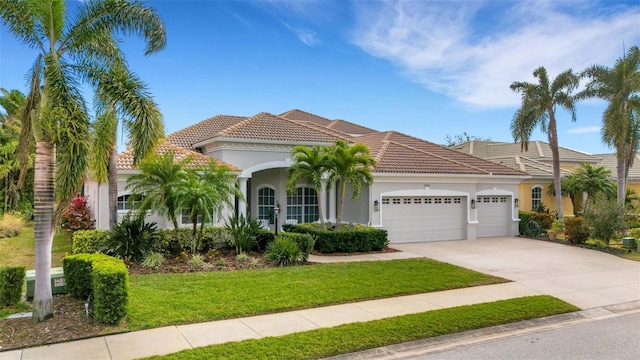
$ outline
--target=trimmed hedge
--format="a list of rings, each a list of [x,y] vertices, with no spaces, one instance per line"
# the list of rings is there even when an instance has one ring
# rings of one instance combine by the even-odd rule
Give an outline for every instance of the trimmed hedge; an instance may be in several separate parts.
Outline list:
[[[17,267],[0,267],[0,307],[5,307],[12,306],[18,303],[21,298],[23,285],[25,280],[26,272],[25,267]]]
[[[93,253],[101,251],[108,245],[110,237],[110,230],[78,230],[73,233],[72,254],[87,253]]]
[[[180,228],[176,230],[172,229],[161,229],[157,231],[158,237],[152,247],[152,251],[166,254],[176,256],[187,249],[191,247],[192,241],[192,228]],[[228,242],[230,236],[224,227],[215,226],[217,227],[208,226],[203,229],[203,233],[197,251],[200,252],[206,252],[210,250],[219,248]]]
[[[313,251],[315,242],[314,238],[310,234],[296,233],[285,232],[281,232],[278,236],[293,241],[297,245],[301,252],[301,262],[307,262],[309,254]]]
[[[98,322],[106,324],[115,324],[125,317],[128,297],[128,271],[122,260],[102,254],[95,253],[93,254],[82,254],[66,256],[63,261],[64,274],[68,293],[75,298],[84,299],[91,296],[92,300],[94,317]]]
[[[389,243],[386,230],[360,225],[347,226],[338,230],[325,230],[314,228],[314,225],[298,224],[300,225],[291,225],[286,227],[287,231],[312,235],[315,239],[315,244],[314,248],[322,253],[340,253],[361,252],[378,251],[384,249]]]
[[[270,230],[262,229],[263,230],[259,230],[256,234],[257,250],[260,251],[264,251],[267,249],[268,245],[274,242],[275,238],[275,234],[274,232]]]

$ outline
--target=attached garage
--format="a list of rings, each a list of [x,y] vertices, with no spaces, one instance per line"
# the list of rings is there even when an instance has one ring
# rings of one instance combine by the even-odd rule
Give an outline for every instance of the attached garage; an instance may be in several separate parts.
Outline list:
[[[512,220],[511,207],[511,197],[503,195],[495,195],[478,196],[476,201],[477,217],[478,222],[477,229],[477,237],[481,237],[504,236],[511,235]]]
[[[415,242],[449,240],[460,240],[466,238],[467,218],[467,199],[463,196],[383,196],[381,209],[382,228],[388,231],[388,239],[393,243]]]

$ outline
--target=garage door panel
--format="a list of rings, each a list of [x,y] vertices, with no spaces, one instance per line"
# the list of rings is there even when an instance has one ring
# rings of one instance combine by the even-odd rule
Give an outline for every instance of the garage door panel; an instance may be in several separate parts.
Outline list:
[[[480,196],[477,200],[477,216],[478,218],[477,237],[503,236],[510,235],[511,209],[511,204],[510,197],[506,196]]]
[[[390,242],[412,242],[446,240],[457,240],[465,238],[466,230],[465,201],[460,197],[418,197],[408,198],[396,197],[394,198],[383,198],[382,215],[383,228],[388,231]]]

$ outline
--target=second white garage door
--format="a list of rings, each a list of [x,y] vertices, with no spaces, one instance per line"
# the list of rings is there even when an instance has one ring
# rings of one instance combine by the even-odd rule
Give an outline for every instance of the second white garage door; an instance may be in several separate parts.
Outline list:
[[[446,197],[383,197],[381,210],[383,229],[387,230],[390,242],[394,243],[465,239],[466,233],[466,197]]]
[[[510,235],[511,213],[511,204],[510,197],[506,196],[478,196],[476,203],[478,224],[477,229],[477,237],[505,236]]]

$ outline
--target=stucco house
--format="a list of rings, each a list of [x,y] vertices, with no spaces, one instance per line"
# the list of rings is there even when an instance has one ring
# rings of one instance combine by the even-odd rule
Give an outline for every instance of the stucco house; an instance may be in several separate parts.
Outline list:
[[[627,183],[627,190],[634,190],[638,194],[640,194],[640,154],[636,154],[633,164],[629,170],[628,174]],[[610,170],[615,179],[617,172],[617,154],[598,154],[596,156],[602,159],[600,165]]]
[[[326,213],[319,215],[314,189],[301,182],[293,195],[286,192],[287,169],[291,164],[291,149],[296,145],[331,145],[338,139],[367,145],[376,161],[373,185],[364,187],[359,198],[354,202],[349,201],[351,189],[348,188],[343,211],[343,222],[367,224],[388,230],[390,242],[406,242],[469,239],[492,236],[518,235],[518,209],[519,183],[530,178],[526,172],[394,131],[378,131],[343,120],[331,120],[299,110],[291,110],[279,115],[260,113],[250,117],[219,115],[202,121],[167,136],[165,142],[159,151],[175,150],[183,156],[191,154],[198,159],[214,158],[232,167],[237,173],[239,187],[246,201],[236,201],[235,206],[216,216],[218,224],[223,224],[226,217],[235,212],[263,219],[272,229],[275,225],[271,216],[275,203],[280,206],[279,223],[317,221],[321,215],[328,221],[336,221],[337,185],[324,183],[320,196],[324,201]],[[98,228],[107,228],[107,185],[88,181],[84,189],[90,200]],[[118,214],[126,213],[130,205],[125,187],[127,177],[136,172],[131,165],[131,153],[126,151],[118,157]],[[159,227],[171,227],[170,221],[151,213],[149,219],[158,222]],[[185,218],[181,224],[188,224]]]
[[[522,181],[519,186],[518,195],[520,202],[520,209],[526,211],[535,211],[538,207],[542,203],[551,210],[556,210],[555,197],[548,194],[548,187],[553,184],[553,173],[551,148],[548,143],[541,141],[530,141],[527,151],[522,149],[520,143],[513,143],[486,141],[470,141],[453,147],[456,150],[526,172],[531,177]],[[602,155],[592,155],[564,147],[559,147],[559,152],[561,176],[568,175],[582,163],[586,163],[595,166],[601,165]],[[563,202],[563,209],[564,215],[572,215],[573,207],[569,197],[564,197]]]

